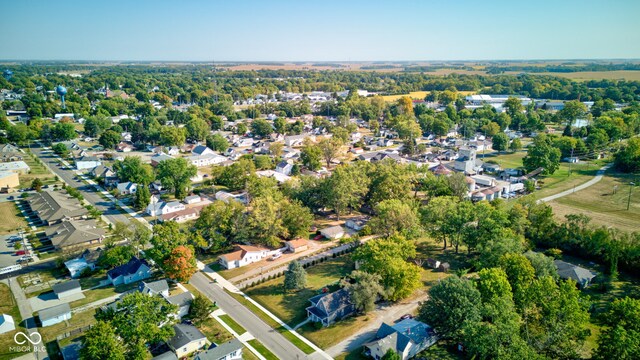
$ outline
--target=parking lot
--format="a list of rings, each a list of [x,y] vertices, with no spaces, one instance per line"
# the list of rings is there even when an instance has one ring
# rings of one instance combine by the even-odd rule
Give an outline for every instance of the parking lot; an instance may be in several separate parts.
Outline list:
[[[16,260],[20,257],[15,255],[15,249],[9,245],[8,239],[12,236],[18,234],[12,234],[8,235],[0,235],[0,269],[12,265],[16,265]]]

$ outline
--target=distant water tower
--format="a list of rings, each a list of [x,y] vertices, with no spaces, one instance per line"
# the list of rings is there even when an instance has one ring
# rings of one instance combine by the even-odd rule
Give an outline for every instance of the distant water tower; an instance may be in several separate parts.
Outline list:
[[[11,70],[7,69],[3,72],[3,76],[7,81],[10,80],[13,74],[13,72]]]
[[[67,89],[63,86],[62,85],[58,85],[56,88],[56,93],[61,96],[62,104],[62,109],[66,109],[65,100],[65,96],[67,93]]]

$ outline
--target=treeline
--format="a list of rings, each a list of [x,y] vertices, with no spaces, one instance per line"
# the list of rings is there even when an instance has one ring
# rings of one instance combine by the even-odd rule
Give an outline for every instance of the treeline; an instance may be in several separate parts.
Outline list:
[[[499,74],[508,71],[518,71],[532,73],[541,73],[545,72],[566,73],[590,71],[609,71],[632,70],[640,70],[640,64],[636,63],[628,63],[616,64],[612,63],[608,64],[585,64],[565,63],[567,64],[555,65],[533,66],[514,65],[506,66],[499,65],[486,67],[486,72],[489,74]]]

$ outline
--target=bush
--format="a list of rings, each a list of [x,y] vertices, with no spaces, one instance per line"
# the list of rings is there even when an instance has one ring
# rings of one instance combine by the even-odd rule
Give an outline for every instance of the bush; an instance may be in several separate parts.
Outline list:
[[[555,259],[559,259],[562,255],[562,250],[555,248],[551,248],[544,251],[545,255],[549,256]]]
[[[321,322],[314,322],[313,325],[314,329],[319,330],[323,328],[323,326]]]

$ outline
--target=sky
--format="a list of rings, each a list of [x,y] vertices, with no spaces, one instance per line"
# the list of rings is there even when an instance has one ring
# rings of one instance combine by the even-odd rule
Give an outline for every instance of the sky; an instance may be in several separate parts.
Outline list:
[[[537,0],[533,1],[407,0],[319,0],[260,0],[207,0],[152,0],[0,0],[0,60],[15,60],[220,61],[380,61],[457,60],[596,59],[640,59],[640,0]]]

